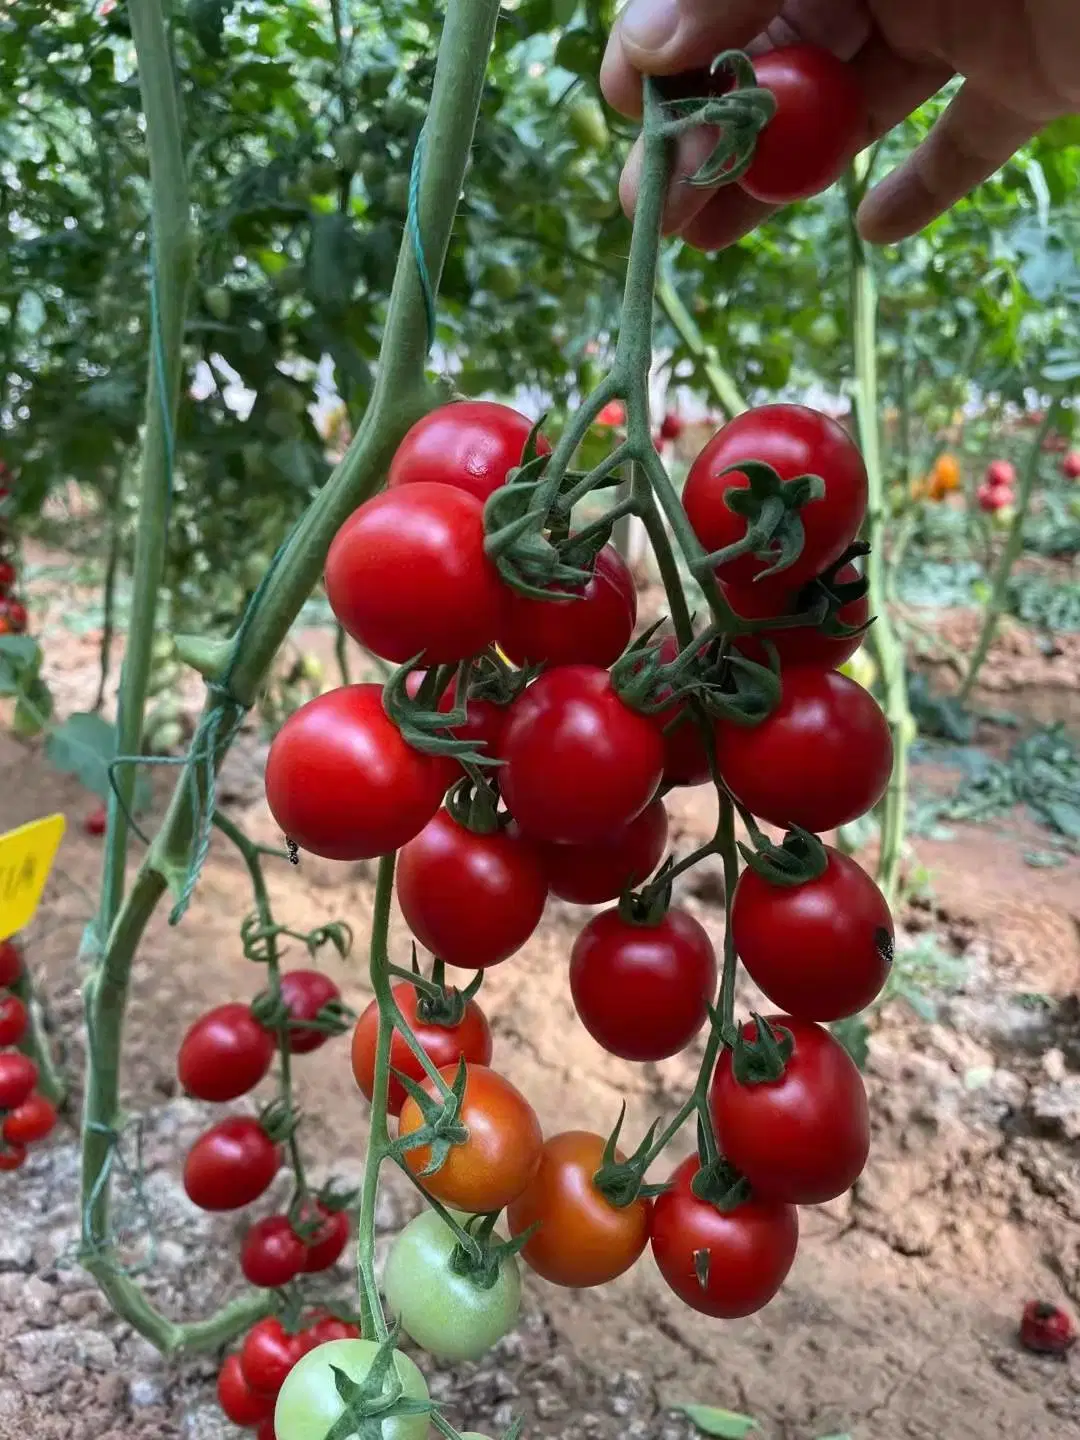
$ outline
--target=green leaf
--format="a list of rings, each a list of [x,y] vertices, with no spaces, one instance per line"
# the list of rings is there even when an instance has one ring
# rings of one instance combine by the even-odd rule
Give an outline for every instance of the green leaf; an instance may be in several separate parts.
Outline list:
[[[865,1070],[869,1053],[869,1028],[864,1018],[858,1014],[833,1023],[829,1028],[831,1032],[848,1053],[860,1071]]]
[[[47,739],[45,749],[48,760],[61,773],[74,776],[91,792],[106,800],[112,792],[109,776],[109,766],[116,756],[116,736],[114,728],[97,713],[76,712],[51,731]],[[145,808],[149,801],[149,787],[145,777],[140,776],[136,782],[133,808],[136,812]]]
[[[700,1433],[723,1440],[742,1440],[753,1431],[759,1428],[757,1422],[749,1416],[714,1407],[690,1404],[673,1407],[678,1411],[685,1414]]]
[[[0,696],[15,696],[21,693],[30,675],[36,675],[41,656],[37,641],[27,635],[0,635]]]
[[[213,58],[220,58],[224,52],[222,43],[225,19],[232,6],[233,0],[190,0],[187,13],[190,27],[206,54]]]

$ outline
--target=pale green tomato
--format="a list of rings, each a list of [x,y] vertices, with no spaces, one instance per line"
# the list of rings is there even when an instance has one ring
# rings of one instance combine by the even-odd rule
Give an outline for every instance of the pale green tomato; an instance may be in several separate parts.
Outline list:
[[[846,661],[839,667],[841,672],[866,689],[871,689],[877,677],[877,667],[875,661],[863,645]]]
[[[365,1379],[379,1350],[377,1342],[361,1339],[344,1339],[322,1344],[301,1358],[289,1373],[279,1393],[274,1414],[275,1440],[323,1440],[345,1411],[337,1391],[333,1366],[359,1384]],[[428,1415],[395,1416],[382,1422],[382,1440],[427,1440],[429,1433]],[[410,1358],[396,1351],[394,1364],[407,1398],[426,1401],[429,1397],[424,1377]]]
[[[490,1440],[490,1437],[482,1435],[478,1432],[462,1432],[461,1435],[460,1440]]]
[[[455,1235],[435,1211],[426,1211],[408,1224],[394,1242],[387,1259],[383,1285],[389,1309],[410,1339],[437,1358],[454,1361],[478,1359],[513,1327],[519,1314],[521,1293],[520,1271],[515,1257],[504,1257],[494,1284],[486,1288],[452,1269],[451,1258],[458,1242]]]

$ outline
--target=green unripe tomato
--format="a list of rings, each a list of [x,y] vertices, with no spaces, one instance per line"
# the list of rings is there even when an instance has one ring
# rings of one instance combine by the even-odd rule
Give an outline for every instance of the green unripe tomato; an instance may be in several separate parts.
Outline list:
[[[487,1289],[466,1274],[456,1274],[452,1261],[459,1241],[437,1213],[427,1211],[410,1222],[395,1240],[387,1258],[383,1286],[390,1312],[398,1319],[405,1334],[438,1360],[458,1361],[478,1359],[513,1327],[519,1314],[521,1294],[520,1272],[515,1257],[503,1257],[496,1279]]]
[[[342,168],[349,171],[355,170],[363,152],[363,138],[354,126],[342,125],[335,130],[332,137],[332,144],[339,163]]]
[[[482,285],[501,300],[509,300],[517,297],[522,285],[522,277],[519,268],[511,264],[495,264],[485,270],[482,277]]]
[[[1003,506],[991,514],[991,523],[996,529],[1004,531],[1010,528],[1016,516],[1016,507],[1012,504]]]
[[[275,1440],[322,1440],[344,1413],[345,1407],[337,1391],[334,1372],[335,1367],[356,1383],[365,1381],[379,1350],[377,1342],[363,1339],[348,1339],[328,1342],[315,1348],[299,1360],[289,1373],[279,1393],[274,1414]],[[426,1414],[393,1417],[382,1421],[382,1440],[425,1440],[429,1433],[429,1421]],[[396,1351],[393,1362],[407,1398],[426,1401],[429,1397],[424,1377],[409,1357]]]
[[[823,349],[829,349],[836,345],[840,338],[840,331],[836,319],[830,314],[821,314],[814,319],[809,328],[808,335],[809,340],[816,346]]]
[[[597,151],[607,147],[609,139],[608,127],[603,108],[597,100],[591,97],[581,97],[570,105],[567,112],[567,122],[571,134],[581,149]]]
[[[490,1440],[490,1437],[482,1435],[478,1432],[461,1432],[461,1440]]]
[[[249,479],[255,480],[263,477],[266,472],[266,456],[264,446],[259,442],[248,442],[242,447],[241,456],[245,472]]]
[[[217,320],[223,322],[229,318],[231,311],[231,297],[228,290],[221,286],[214,286],[205,291],[204,302],[209,313]]]

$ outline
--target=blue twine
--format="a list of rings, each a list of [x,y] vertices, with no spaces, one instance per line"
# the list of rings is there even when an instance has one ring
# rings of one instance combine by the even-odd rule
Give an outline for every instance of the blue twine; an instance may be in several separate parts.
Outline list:
[[[425,306],[429,350],[434,342],[437,323],[436,300],[424,253],[419,221],[419,192],[426,127],[426,122],[418,136],[411,165],[408,203],[407,224]]]

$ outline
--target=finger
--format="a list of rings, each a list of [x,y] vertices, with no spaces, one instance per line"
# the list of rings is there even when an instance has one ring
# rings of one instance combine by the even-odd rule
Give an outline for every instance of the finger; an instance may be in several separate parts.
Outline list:
[[[716,143],[717,133],[713,127],[703,127],[680,137],[664,207],[663,230],[668,235],[680,232],[707,203],[715,192],[690,184],[688,180],[709,157]],[[632,218],[638,190],[642,158],[642,146],[640,136],[632,148],[620,178],[619,195],[624,212]]]
[[[811,44],[826,48],[842,60],[850,61],[866,43],[873,30],[873,21],[864,0],[787,0],[781,12],[766,28],[765,32],[748,47],[751,54],[795,44]]]
[[[868,242],[881,244],[895,242],[917,232],[995,172],[1038,132],[1038,126],[975,88],[968,81],[962,88],[921,145],[864,198],[858,214],[858,230]]]

